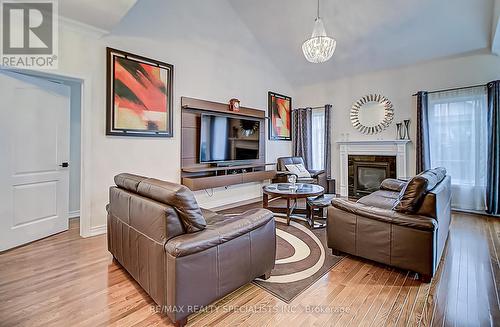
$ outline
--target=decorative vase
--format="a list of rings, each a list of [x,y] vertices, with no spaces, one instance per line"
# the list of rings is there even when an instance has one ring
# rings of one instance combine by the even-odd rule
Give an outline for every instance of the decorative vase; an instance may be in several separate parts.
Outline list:
[[[401,133],[402,131],[402,124],[403,123],[400,122],[396,123],[397,131],[397,137],[398,139],[402,139]]]
[[[404,131],[405,135],[404,139],[410,139],[409,129],[410,121],[411,120],[407,119],[403,121],[404,123],[404,129],[405,129]]]

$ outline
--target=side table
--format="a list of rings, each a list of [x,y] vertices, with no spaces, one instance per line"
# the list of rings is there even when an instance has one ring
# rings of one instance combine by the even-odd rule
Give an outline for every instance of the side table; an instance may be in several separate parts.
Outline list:
[[[310,226],[313,229],[326,227],[326,218],[324,215],[324,208],[329,207],[333,198],[338,197],[334,194],[322,194],[324,195],[314,196],[308,197],[306,202],[307,210],[307,219]],[[317,211],[322,213],[318,218],[323,221],[316,221],[315,218]]]

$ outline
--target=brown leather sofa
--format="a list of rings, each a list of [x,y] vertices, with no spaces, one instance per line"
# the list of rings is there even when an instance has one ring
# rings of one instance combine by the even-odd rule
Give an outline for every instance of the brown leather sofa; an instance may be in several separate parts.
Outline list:
[[[120,174],[115,177],[116,186],[110,188],[110,201],[108,207],[108,248],[115,258],[143,288],[176,325],[182,326],[186,323],[188,315],[217,300],[258,277],[268,279],[275,263],[276,241],[275,223],[271,212],[264,209],[251,210],[239,215],[224,216],[208,210],[200,209],[191,191],[184,186],[172,183],[130,174]]]
[[[286,165],[293,164],[303,164],[305,167],[304,161],[302,157],[295,156],[293,157],[282,157],[277,159],[277,172],[276,176],[273,180],[273,183],[286,183],[289,181],[287,179],[289,175],[293,175],[294,174],[287,170]],[[297,181],[299,183],[304,183],[317,184],[324,187],[327,191],[327,178],[326,174],[324,170],[314,170],[308,169],[308,170],[312,178],[298,178]]]
[[[408,182],[394,179],[387,179],[383,181],[379,190],[354,202],[340,198],[332,200],[332,205],[328,210],[327,233],[329,247],[334,253],[343,252],[418,273],[421,280],[428,283],[433,276],[439,263],[447,238],[451,216],[451,177],[447,176],[445,168],[436,168],[417,175]]]

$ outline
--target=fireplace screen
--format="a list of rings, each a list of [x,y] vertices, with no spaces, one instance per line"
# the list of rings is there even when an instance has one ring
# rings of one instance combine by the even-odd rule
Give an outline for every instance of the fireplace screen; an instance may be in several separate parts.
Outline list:
[[[378,190],[383,180],[387,178],[396,178],[395,156],[375,156],[353,155],[349,155],[349,196],[355,198],[359,198]]]
[[[355,185],[356,192],[360,195],[363,193],[368,194],[378,190],[383,180],[387,178],[387,170],[388,166],[384,167],[364,166],[357,166],[357,173]]]

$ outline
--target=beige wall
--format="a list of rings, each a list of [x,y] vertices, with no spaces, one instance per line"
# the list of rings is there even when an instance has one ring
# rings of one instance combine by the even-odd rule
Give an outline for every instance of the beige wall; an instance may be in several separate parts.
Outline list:
[[[341,134],[349,133],[349,140],[384,139],[395,139],[396,135],[395,123],[407,118],[411,119],[411,140],[415,142],[416,130],[415,126],[416,120],[415,98],[411,95],[420,90],[428,91],[479,84],[500,78],[500,57],[488,54],[478,54],[429,62],[396,69],[364,74],[341,79],[332,82],[310,85],[296,90],[296,106],[310,106],[328,103],[333,104],[332,149],[332,173],[338,180],[339,160],[339,148],[335,141],[340,140]],[[363,135],[352,127],[349,117],[350,109],[354,101],[369,93],[379,93],[387,97],[392,101],[395,111],[395,120],[385,132],[372,136]],[[410,163],[408,169],[412,175],[415,171],[415,159],[414,142],[409,147],[409,153]]]
[[[106,221],[105,206],[108,202],[108,188],[113,184],[113,175],[126,171],[176,182],[180,182],[180,97],[187,96],[216,101],[225,102],[234,97],[239,98],[242,105],[266,110],[267,106],[267,91],[273,91],[294,96],[292,88],[265,56],[251,33],[238,19],[225,0],[218,0],[213,2],[198,1],[198,13],[178,8],[170,13],[165,19],[170,25],[161,30],[157,38],[148,25],[147,17],[133,19],[135,26],[125,26],[117,33],[105,36],[77,24],[62,22],[59,37],[59,69],[53,73],[85,78],[87,97],[83,115],[82,128],[88,147],[83,149],[84,194],[88,200],[82,211],[89,219],[87,235],[103,232]],[[105,103],[106,45],[169,63],[174,64],[174,138],[163,138],[110,137],[105,135]],[[251,183],[240,185],[215,189],[212,197],[203,191],[195,193],[200,205],[211,208],[261,196],[261,183]],[[273,162],[277,156],[290,154],[291,142],[273,142],[267,141],[267,162]],[[187,24],[184,15],[197,15],[197,25]],[[210,26],[211,30],[200,30],[200,26]],[[179,6],[186,6],[181,2],[174,3]],[[186,36],[181,36],[180,28]]]
[[[427,63],[404,68],[356,76],[327,83],[312,85],[295,90],[269,60],[254,37],[225,0],[198,1],[196,6],[182,2],[169,2],[167,8],[159,8],[156,13],[159,17],[140,16],[149,10],[131,11],[125,21],[130,23],[119,26],[118,31],[105,36],[80,25],[61,22],[60,27],[59,69],[55,73],[84,78],[85,88],[82,126],[84,147],[82,171],[84,175],[82,213],[88,221],[83,223],[86,235],[103,232],[106,221],[105,205],[108,201],[108,187],[113,184],[113,175],[122,172],[136,173],[176,182],[180,182],[180,97],[187,96],[222,102],[237,96],[244,106],[267,109],[267,91],[273,91],[292,96],[295,107],[331,103],[334,108],[333,141],[338,140],[341,133],[350,133],[351,140],[368,138],[356,132],[350,125],[348,112],[353,101],[368,93],[381,93],[393,101],[396,112],[395,122],[409,117],[415,123],[414,104],[411,94],[420,89],[432,90],[487,82],[500,76],[500,58],[488,55],[477,55]],[[105,135],[105,49],[106,45],[169,63],[175,65],[174,86],[174,138],[153,138],[109,137]],[[261,196],[261,183],[252,183],[216,189],[211,197],[204,191],[196,192],[196,197],[202,206],[210,208]],[[291,142],[267,142],[267,162],[273,162],[277,157],[291,154]],[[337,175],[339,165],[337,147],[333,142],[333,175]],[[394,123],[387,131],[375,137],[384,139],[395,138]],[[411,160],[410,171],[414,171],[414,153],[412,145]],[[413,124],[411,128],[413,141],[415,129]],[[140,2],[146,7],[149,2]]]

